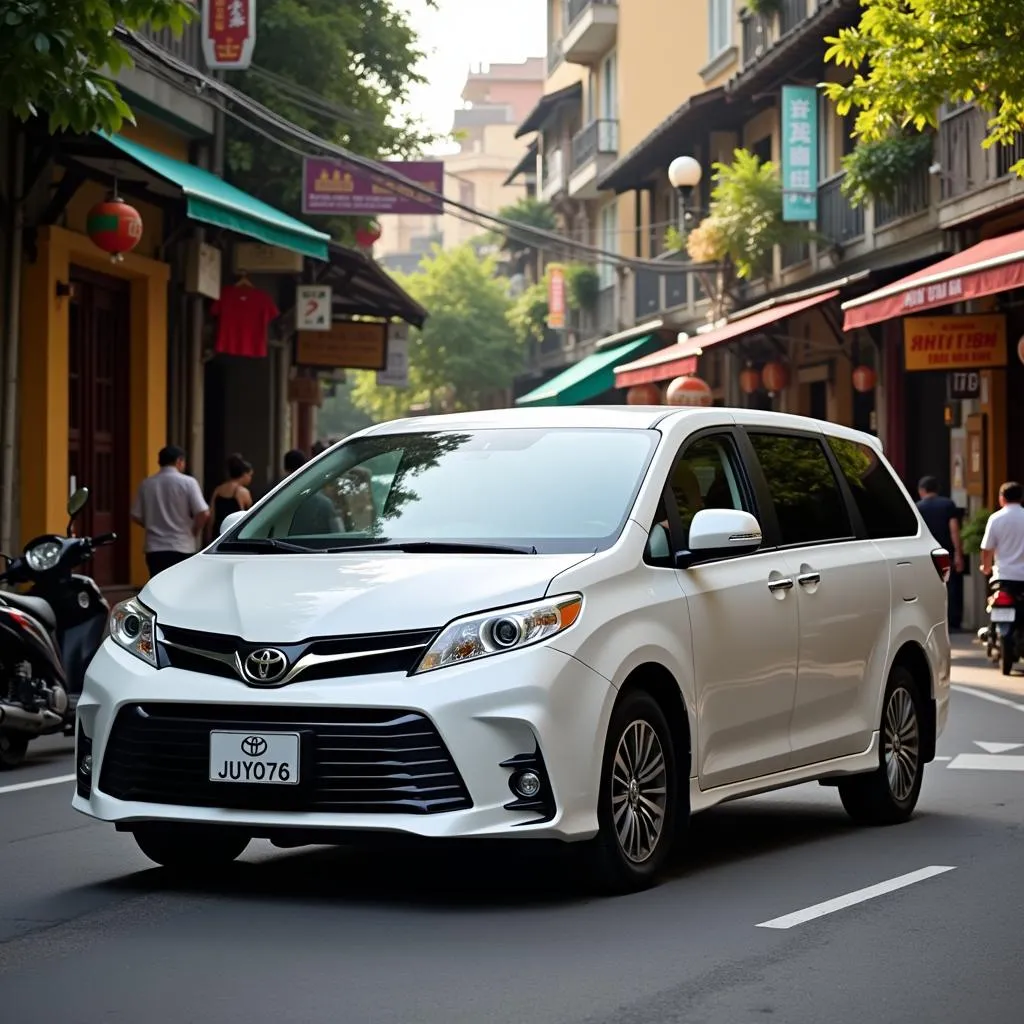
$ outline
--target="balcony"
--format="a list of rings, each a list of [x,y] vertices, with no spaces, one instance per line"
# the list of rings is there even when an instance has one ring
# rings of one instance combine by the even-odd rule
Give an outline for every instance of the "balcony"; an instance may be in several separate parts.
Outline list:
[[[543,155],[540,194],[540,200],[547,202],[566,189],[566,178],[563,154],[559,148]]]
[[[885,200],[877,200],[874,204],[874,224],[876,231],[885,228],[897,221],[926,212],[931,204],[932,177],[926,167],[922,167],[909,178],[902,182],[895,196]]]
[[[757,15],[746,12],[742,15],[742,64],[745,69],[762,58],[768,50],[782,39],[800,28],[824,4],[825,0],[780,0],[778,11],[768,15]]]
[[[565,59],[572,63],[591,66],[612,48],[616,40],[619,14],[618,9],[618,0],[567,0],[568,28],[564,35],[563,46]]]
[[[552,41],[549,47],[547,59],[547,72],[549,76],[564,62],[563,40],[557,39]]]
[[[843,246],[864,236],[865,232],[865,212],[863,207],[853,207],[840,189],[845,175],[841,173],[821,184],[818,190],[818,230],[825,239],[838,246]]]
[[[179,38],[168,28],[156,31],[147,26],[138,30],[138,34],[161,47],[183,62],[200,69],[206,69],[206,64],[202,52],[200,19],[196,16],[184,29]]]
[[[597,180],[611,165],[618,156],[618,121],[609,119],[599,119],[591,122],[575,135],[572,141],[572,162],[568,190],[570,196],[575,199],[588,199],[597,198],[599,191],[596,186]]]

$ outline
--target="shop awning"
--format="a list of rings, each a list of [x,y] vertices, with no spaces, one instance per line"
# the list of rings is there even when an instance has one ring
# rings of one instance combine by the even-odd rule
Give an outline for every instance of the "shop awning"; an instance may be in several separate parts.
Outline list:
[[[519,138],[527,134],[539,131],[559,106],[565,103],[582,101],[582,82],[577,82],[562,89],[543,95],[531,112],[517,129],[514,137]]]
[[[955,255],[864,296],[843,303],[844,330],[848,331],[898,317],[990,295],[1024,286],[1024,230],[981,242]]]
[[[537,162],[539,146],[535,139],[528,147],[525,154],[503,183],[506,187],[510,185],[520,176],[530,177],[536,175]]]
[[[118,135],[97,132],[101,137],[150,171],[181,189],[186,199],[188,215],[195,220],[242,234],[269,245],[280,247],[323,261],[327,261],[330,236],[315,229],[229,184],[209,171],[175,159]]]
[[[363,253],[331,242],[329,246],[329,260],[332,271],[323,279],[337,286],[333,287],[333,312],[335,316],[354,316],[397,317],[416,327],[422,327],[428,315],[427,311],[408,294],[380,265]]]
[[[685,341],[615,369],[615,387],[622,388],[662,381],[695,372],[697,356],[714,346],[764,329],[769,326],[834,298],[839,294],[838,288],[793,302],[783,303],[737,319],[705,333],[693,336]]]
[[[569,406],[588,401],[614,388],[616,384],[614,366],[653,340],[654,335],[646,335],[615,348],[595,353],[581,360],[527,394],[515,400],[518,406]]]

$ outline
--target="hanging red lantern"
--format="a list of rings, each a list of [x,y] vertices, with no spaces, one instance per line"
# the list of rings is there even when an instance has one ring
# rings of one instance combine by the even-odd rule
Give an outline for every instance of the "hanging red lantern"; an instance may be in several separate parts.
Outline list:
[[[770,394],[777,393],[784,390],[789,382],[789,372],[784,364],[776,362],[768,362],[762,370],[762,378],[765,387]]]
[[[662,404],[661,392],[657,385],[653,383],[638,385],[629,388],[626,395],[626,401],[628,405],[658,405]]]
[[[87,234],[97,247],[110,254],[114,263],[123,260],[123,254],[134,249],[141,241],[143,230],[143,221],[138,211],[115,194],[110,198],[95,205],[88,213],[86,226]]]
[[[749,366],[739,374],[739,385],[742,392],[747,395],[751,395],[758,391],[761,385],[761,373],[755,367]]]
[[[875,370],[869,366],[863,365],[859,365],[852,371],[852,381],[854,389],[860,393],[867,393],[873,391],[876,385],[877,377]]]
[[[1017,350],[1018,357],[1021,362],[1024,363],[1024,336],[1022,336],[1018,343]]]
[[[382,231],[377,221],[371,221],[369,225],[362,227],[356,229],[355,236],[357,244],[364,249],[368,249],[372,247],[377,240],[381,237]]]
[[[712,405],[712,391],[708,384],[700,378],[693,376],[682,376],[674,379],[668,386],[666,393],[667,404],[675,406],[692,406],[704,407]]]

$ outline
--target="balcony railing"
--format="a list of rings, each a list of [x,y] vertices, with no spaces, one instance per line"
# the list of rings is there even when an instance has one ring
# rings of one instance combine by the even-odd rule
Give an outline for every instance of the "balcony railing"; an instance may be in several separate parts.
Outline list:
[[[180,60],[196,68],[205,69],[206,65],[202,52],[200,19],[196,17],[185,27],[179,38],[168,28],[157,31],[147,27],[138,30],[139,34],[166,50]]]
[[[929,208],[931,200],[931,177],[926,166],[922,167],[901,184],[895,195],[889,199],[880,199],[874,202],[874,224],[876,229],[882,228],[896,221],[925,212]]]
[[[618,121],[609,119],[599,119],[591,122],[575,135],[572,141],[572,168],[573,174],[600,154],[605,154],[615,157],[618,153]]]
[[[742,19],[742,63],[745,68],[753,63],[764,55],[772,42],[772,26],[770,20],[766,16],[750,14]]]
[[[827,239],[836,244],[842,245],[864,236],[865,229],[864,207],[853,207],[841,190],[844,174],[840,174],[823,183],[818,190],[818,230]]]
[[[823,4],[823,0],[780,0],[778,11],[771,14],[757,15],[749,13],[742,14],[742,62],[744,67],[748,67],[764,56],[766,52],[782,38],[797,29]]]
[[[980,145],[988,133],[987,122],[990,116],[972,104],[946,110],[940,124],[938,150],[942,174],[941,196],[943,200],[957,198],[1011,176],[1011,167],[1024,156],[1024,132],[1018,132],[1010,145],[995,145],[986,150]]]
[[[590,8],[594,6],[618,6],[618,0],[568,0],[567,8],[568,14],[568,26],[571,28],[576,21]]]
[[[808,9],[807,0],[781,0],[778,13],[779,29],[779,36],[785,35],[808,18]]]
[[[780,267],[785,269],[796,266],[809,260],[810,256],[810,248],[808,240],[799,240],[784,244],[780,248]]]
[[[558,38],[550,43],[547,60],[547,71],[549,75],[561,65],[564,61],[564,52],[562,39]]]

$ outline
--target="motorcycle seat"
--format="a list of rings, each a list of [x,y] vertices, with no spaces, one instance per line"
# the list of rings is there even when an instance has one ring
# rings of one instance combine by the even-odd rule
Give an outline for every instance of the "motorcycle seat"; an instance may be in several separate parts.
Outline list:
[[[5,603],[14,608],[21,610],[34,617],[44,625],[50,631],[56,630],[57,623],[55,614],[49,602],[42,598],[14,592],[0,592],[0,603]]]

